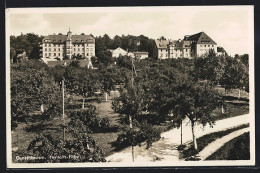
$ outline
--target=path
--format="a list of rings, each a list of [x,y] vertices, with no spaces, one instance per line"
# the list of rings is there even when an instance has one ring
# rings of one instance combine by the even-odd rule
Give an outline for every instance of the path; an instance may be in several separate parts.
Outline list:
[[[201,160],[204,160],[215,152],[229,141],[247,132],[249,132],[250,128],[248,127],[246,128],[244,128],[231,133],[214,141],[209,144],[198,154]]]
[[[180,129],[175,128],[161,134],[161,139],[153,144],[149,149],[145,149],[145,145],[135,147],[135,162],[140,162],[163,161],[179,161],[179,153],[176,146],[180,145]],[[237,126],[248,123],[249,121],[249,115],[247,114],[216,121],[214,127],[212,128],[208,125],[204,127],[200,125],[195,126],[195,134],[197,138],[207,134],[228,129]],[[131,147],[127,147],[119,152],[113,154],[105,158],[109,162],[132,162]],[[192,142],[192,136],[190,122],[189,124],[187,119],[183,123],[183,143]]]

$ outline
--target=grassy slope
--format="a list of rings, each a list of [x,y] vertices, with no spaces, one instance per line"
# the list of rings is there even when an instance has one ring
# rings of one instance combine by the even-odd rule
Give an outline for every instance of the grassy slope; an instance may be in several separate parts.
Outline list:
[[[181,153],[181,158],[183,159],[188,158],[195,155],[197,153],[201,151],[210,143],[224,136],[229,134],[230,133],[235,131],[249,126],[250,125],[246,124],[244,125],[243,125],[233,128],[223,131],[221,131],[205,135],[197,139],[198,149],[197,151],[194,150],[191,142]]]
[[[249,145],[250,147],[249,140],[249,132],[238,137],[233,139],[227,143],[214,153],[205,160],[249,160],[250,158],[250,150]]]

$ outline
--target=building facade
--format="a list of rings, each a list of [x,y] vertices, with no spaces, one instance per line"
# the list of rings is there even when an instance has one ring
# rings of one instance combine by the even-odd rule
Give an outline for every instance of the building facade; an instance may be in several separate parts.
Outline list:
[[[129,53],[123,49],[119,47],[116,49],[111,51],[112,53],[112,57],[118,58],[118,57],[127,55]]]
[[[72,31],[69,31],[66,36],[61,34],[55,35],[49,35],[42,39],[42,58],[51,60],[59,58],[60,59],[64,59],[66,56],[66,59],[72,59],[73,57],[80,56],[83,58],[89,59],[93,56],[95,56],[95,40],[93,36],[89,35],[82,34],[80,35],[72,35]]]
[[[156,45],[158,54],[158,59],[175,58],[193,58],[201,56],[207,53],[211,49],[213,49],[217,54],[217,45],[208,35],[203,32],[201,32],[190,36],[188,35],[184,36],[184,39],[174,40],[173,41],[169,40],[155,40]]]

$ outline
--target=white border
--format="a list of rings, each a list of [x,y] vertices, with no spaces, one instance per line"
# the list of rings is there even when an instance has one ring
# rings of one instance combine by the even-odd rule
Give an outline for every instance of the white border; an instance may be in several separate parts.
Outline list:
[[[205,9],[205,6],[188,6],[182,7],[177,7],[95,7],[73,8],[24,8],[6,9],[6,125],[7,129],[6,133],[7,149],[7,168],[49,168],[92,167],[146,167],[153,166],[151,167],[164,166],[231,166],[244,166],[255,165],[255,103],[254,62],[254,6],[218,6],[216,7],[221,7],[222,10],[228,10],[232,11],[240,7],[247,7],[250,13],[250,17],[248,20],[251,32],[249,36],[251,41],[248,43],[250,47],[249,57],[250,95],[250,113],[249,111],[250,119],[250,160],[224,161],[190,161],[168,162],[139,162],[137,163],[127,162],[115,163],[117,162],[97,163],[12,163],[11,138],[11,122],[10,99],[10,35],[9,31],[10,27],[10,14],[33,13],[77,13],[94,12],[92,13],[105,11],[108,12],[129,12],[134,10],[137,11],[145,11],[150,12],[151,10],[155,12],[160,11],[183,10],[184,7],[188,11],[195,8],[198,9]],[[216,6],[207,6],[206,8],[211,10],[215,10]]]

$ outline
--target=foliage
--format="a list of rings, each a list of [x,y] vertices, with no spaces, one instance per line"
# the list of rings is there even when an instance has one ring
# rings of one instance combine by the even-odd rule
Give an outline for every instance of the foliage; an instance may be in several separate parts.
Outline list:
[[[224,73],[221,78],[220,81],[221,86],[223,86],[226,90],[235,89],[245,89],[248,93],[249,89],[249,68],[238,59],[228,58],[226,60],[226,64]]]
[[[70,140],[65,140],[65,141],[58,139],[53,138],[51,135],[40,135],[33,139],[29,145],[27,150],[32,151],[35,157],[44,157],[44,159],[40,160],[41,162],[52,163],[80,162],[105,162],[104,156],[100,147],[96,143],[94,139],[86,133],[81,133],[71,128],[68,128],[68,131],[73,135],[74,139]],[[34,160],[31,161],[34,162]]]
[[[160,134],[157,130],[153,128],[154,127],[146,122],[142,122],[141,124],[140,122],[138,129],[137,127],[133,128],[129,128],[129,126],[124,126],[123,130],[122,128],[122,133],[118,135],[117,142],[116,142],[118,146],[122,147],[131,146],[141,145],[141,143],[146,142],[146,147],[147,149],[151,147],[152,143],[160,139]]]
[[[89,108],[84,110],[79,111],[75,111],[71,112],[70,116],[71,120],[69,124],[69,126],[77,128],[77,129],[80,133],[82,131],[86,131],[89,133],[107,132],[105,131],[110,127],[110,123],[108,117],[102,118],[97,117],[96,113],[96,109],[93,105]],[[81,125],[78,125],[79,124]]]
[[[196,80],[206,80],[208,81],[210,85],[214,85],[218,84],[222,76],[225,72],[225,68],[226,64],[225,63],[225,59],[228,57],[221,56],[217,56],[215,52],[212,50],[209,51],[209,52],[202,57],[196,58],[194,64],[195,68],[194,69],[196,76]]]
[[[13,49],[16,51],[11,51],[12,54],[11,59],[12,57],[13,56],[15,56],[19,53],[26,52],[27,56],[28,54],[29,59],[39,59],[40,57],[40,43],[42,42],[43,36],[38,36],[37,34],[29,33],[25,35],[21,34],[20,36],[10,36],[10,44],[11,50]]]
[[[59,86],[55,83],[53,78],[47,74],[48,67],[45,64],[39,61],[35,60],[36,61],[26,61],[19,64],[11,67],[11,105],[12,129],[16,127],[18,123],[28,121],[30,118],[29,114],[35,111],[40,110],[40,105],[44,104],[48,107],[57,101],[57,98],[60,98]]]

